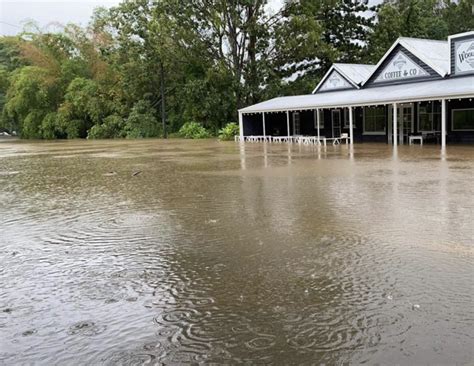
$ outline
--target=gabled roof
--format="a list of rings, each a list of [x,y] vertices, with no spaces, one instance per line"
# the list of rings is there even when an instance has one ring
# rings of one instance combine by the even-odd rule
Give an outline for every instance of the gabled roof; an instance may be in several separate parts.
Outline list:
[[[359,85],[365,81],[368,76],[372,73],[376,66],[369,64],[358,64],[340,63],[336,63],[337,68],[347,77]]]
[[[425,39],[400,37],[394,43],[381,59],[379,61],[373,70],[363,83],[364,86],[368,81],[387,58],[389,57],[396,46],[400,45],[426,64],[442,77],[445,77],[449,72],[450,53],[448,41],[441,41]]]
[[[362,84],[375,68],[375,65],[361,64],[339,63],[334,63],[315,88],[312,93],[316,93],[324,83],[333,71],[337,71],[341,75],[351,84],[356,88],[359,88],[361,84]]]
[[[437,72],[444,77],[449,71],[449,64],[450,54],[449,45],[447,41],[430,40],[414,38],[401,38],[402,45],[409,51],[420,59]]]

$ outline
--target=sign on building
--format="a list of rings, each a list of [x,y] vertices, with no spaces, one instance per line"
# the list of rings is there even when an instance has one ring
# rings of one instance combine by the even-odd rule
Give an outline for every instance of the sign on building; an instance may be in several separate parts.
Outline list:
[[[319,90],[320,91],[326,91],[340,89],[353,88],[353,86],[342,77],[337,71],[333,71],[322,85]]]
[[[474,72],[474,39],[469,39],[464,41],[455,41],[455,74],[463,73]]]
[[[425,70],[413,61],[401,51],[398,51],[390,61],[387,66],[383,69],[379,75],[374,81],[374,83],[383,82],[402,80],[421,77],[430,75]]]

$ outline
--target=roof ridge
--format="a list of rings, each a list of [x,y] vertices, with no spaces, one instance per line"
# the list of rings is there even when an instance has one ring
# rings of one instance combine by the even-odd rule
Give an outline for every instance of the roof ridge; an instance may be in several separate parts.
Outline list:
[[[376,66],[375,64],[371,64],[355,63],[333,63],[333,65],[349,65],[366,66]]]
[[[446,40],[436,40],[423,38],[413,37],[399,37],[400,40],[417,40],[433,42],[442,43],[448,43],[448,41]]]

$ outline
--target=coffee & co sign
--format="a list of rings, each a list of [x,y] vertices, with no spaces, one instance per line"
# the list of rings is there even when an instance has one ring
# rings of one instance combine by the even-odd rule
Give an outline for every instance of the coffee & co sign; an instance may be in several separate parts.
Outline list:
[[[424,69],[419,66],[403,53],[400,51],[394,55],[394,56],[387,65],[381,72],[378,77],[374,81],[374,83],[380,82],[384,82],[400,80],[418,77],[428,76],[429,75]]]

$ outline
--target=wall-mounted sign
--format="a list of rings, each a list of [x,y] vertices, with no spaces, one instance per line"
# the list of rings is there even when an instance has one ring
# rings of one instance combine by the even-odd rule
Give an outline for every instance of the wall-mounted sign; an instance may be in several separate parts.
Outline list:
[[[463,73],[474,72],[474,39],[470,39],[463,41],[456,41],[455,46],[455,73]]]
[[[423,68],[418,65],[402,52],[398,51],[390,61],[387,66],[383,69],[379,75],[374,81],[374,83],[400,80],[412,78],[426,76],[430,76]]]
[[[352,88],[353,86],[344,79],[337,71],[333,71],[322,85],[319,90],[320,91],[324,91],[340,89],[347,88]]]

